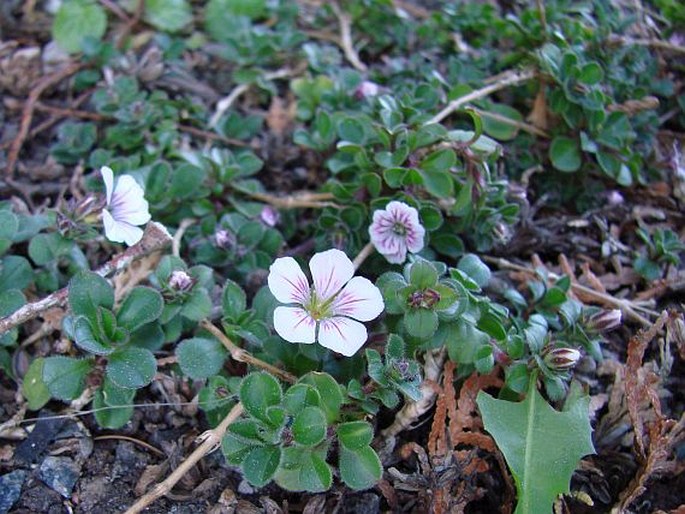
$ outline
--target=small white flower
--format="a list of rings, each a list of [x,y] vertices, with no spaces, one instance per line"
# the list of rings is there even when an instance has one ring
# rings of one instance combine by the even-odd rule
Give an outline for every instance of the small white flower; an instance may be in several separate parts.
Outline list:
[[[317,341],[323,346],[346,356],[354,355],[367,340],[367,330],[360,321],[370,321],[378,316],[384,309],[384,303],[379,289],[368,279],[354,276],[354,266],[348,257],[340,250],[332,249],[314,255],[308,264],[313,278],[312,286],[296,261],[291,257],[278,258],[271,266],[268,281],[269,288],[278,301],[290,305],[276,307],[274,314],[274,326],[277,333],[288,342],[310,344]]]
[[[142,238],[143,230],[137,226],[147,223],[151,218],[148,203],[145,199],[142,187],[129,175],[121,175],[114,181],[113,171],[108,167],[102,167],[100,171],[106,188],[106,207],[102,212],[104,228],[107,239],[114,242],[124,242],[130,246],[136,243]]]
[[[420,223],[417,210],[402,202],[392,201],[387,205],[385,210],[375,210],[373,217],[373,221],[369,229],[369,233],[371,241],[377,250],[391,263],[400,264],[406,260],[407,251],[417,253],[424,247],[425,228]]]

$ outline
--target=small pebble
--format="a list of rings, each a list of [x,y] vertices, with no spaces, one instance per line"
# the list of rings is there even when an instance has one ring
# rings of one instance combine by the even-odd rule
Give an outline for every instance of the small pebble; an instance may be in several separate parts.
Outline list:
[[[41,480],[47,485],[65,498],[69,498],[75,484],[79,477],[80,472],[79,468],[75,462],[69,458],[48,456],[44,460],[41,465],[39,472]]]

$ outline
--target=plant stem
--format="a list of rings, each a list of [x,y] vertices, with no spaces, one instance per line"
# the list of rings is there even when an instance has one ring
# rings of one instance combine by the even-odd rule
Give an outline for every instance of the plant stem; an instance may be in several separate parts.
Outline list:
[[[237,403],[228,414],[216,428],[205,432],[198,437],[198,441],[202,441],[200,445],[163,481],[155,486],[135,502],[124,514],[137,514],[147,507],[155,501],[169,493],[175,484],[200,460],[219,446],[224,435],[229,426],[239,418],[243,412],[243,407],[241,403]]]

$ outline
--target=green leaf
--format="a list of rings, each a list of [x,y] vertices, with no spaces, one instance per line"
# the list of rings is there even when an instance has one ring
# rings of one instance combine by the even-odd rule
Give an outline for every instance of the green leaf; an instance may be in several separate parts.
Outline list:
[[[304,408],[311,406],[318,407],[322,406],[322,400],[318,390],[311,385],[302,383],[297,383],[290,387],[285,394],[282,403],[286,410],[291,415],[296,415],[301,412]]]
[[[578,80],[586,85],[594,85],[600,82],[604,77],[604,73],[602,68],[599,63],[595,62],[591,62],[586,64],[581,68],[578,76]]]
[[[22,385],[22,392],[28,403],[29,410],[37,410],[43,407],[50,399],[50,393],[43,379],[44,358],[36,358],[31,364],[27,372],[24,377]]]
[[[192,12],[189,3],[185,0],[145,0],[145,10],[144,14],[145,20],[156,28],[164,31],[175,32],[180,30],[192,21]]]
[[[346,485],[355,490],[361,490],[371,488],[380,480],[382,473],[382,467],[380,459],[376,452],[370,446],[366,446],[353,451],[341,446],[340,451],[339,463],[340,475]]]
[[[75,399],[83,392],[84,386],[84,380],[92,366],[91,361],[86,359],[78,359],[61,356],[53,356],[44,359],[42,379],[53,397],[62,400],[69,401]]]
[[[277,446],[260,446],[252,449],[246,454],[242,462],[241,467],[245,477],[251,485],[261,487],[270,482],[280,463],[281,457],[281,449]]]
[[[246,16],[252,19],[256,19],[264,16],[266,11],[266,0],[210,0],[207,4],[204,17],[205,21],[205,28],[212,38],[219,41],[224,41],[232,35],[226,33],[226,28],[236,16]]]
[[[435,333],[438,327],[438,315],[434,311],[422,308],[409,310],[405,313],[404,320],[405,327],[408,333],[412,336],[421,339],[428,339]]]
[[[33,280],[33,271],[29,262],[23,257],[16,255],[6,255],[0,262],[0,291],[15,289],[22,290],[28,286]]]
[[[246,295],[242,288],[236,283],[229,279],[225,283],[222,296],[222,305],[224,317],[231,320],[235,320],[242,315],[246,308]]]
[[[315,387],[319,393],[322,401],[322,406],[329,424],[336,421],[340,413],[340,408],[344,399],[338,383],[332,376],[326,373],[316,372],[311,372],[299,379],[301,383],[309,384]]]
[[[178,345],[175,352],[181,369],[184,374],[195,380],[200,380],[217,374],[223,366],[226,356],[226,351],[219,341],[214,339],[196,338],[191,338],[183,341]]]
[[[576,140],[563,136],[556,136],[552,142],[550,148],[549,153],[552,164],[557,169],[564,172],[575,172],[581,167],[581,153],[579,144]]]
[[[282,396],[281,386],[275,378],[267,373],[263,372],[254,372],[245,377],[241,383],[240,392],[240,400],[243,404],[246,412],[255,418],[270,424],[271,420],[268,413],[268,408],[280,404]]]
[[[373,429],[369,423],[362,421],[353,421],[338,425],[337,430],[337,434],[340,444],[349,450],[354,451],[358,450],[370,444],[373,438]]]
[[[478,256],[474,254],[466,254],[460,259],[457,268],[467,274],[479,287],[484,287],[489,282],[491,275],[490,270],[486,264],[482,262]]]
[[[119,387],[110,380],[106,378],[103,385],[96,390],[93,400],[93,407],[96,420],[101,428],[117,429],[122,427],[130,420],[134,409],[132,403],[135,393],[135,389],[128,389]]]
[[[429,154],[426,158],[422,160],[419,167],[427,172],[436,172],[447,173],[456,163],[456,153],[451,149],[447,148],[438,150]]]
[[[444,323],[440,325],[440,330],[437,334],[447,347],[449,358],[454,362],[465,364],[474,363],[478,358],[478,352],[481,347],[489,345],[489,335],[479,330],[471,323],[462,318],[453,323]]]
[[[127,347],[118,350],[109,356],[109,361],[107,365],[106,372],[109,379],[116,385],[120,387],[135,389],[143,387],[149,384],[153,379],[157,369],[157,364],[154,355],[148,349],[133,347]]]
[[[322,409],[312,406],[304,408],[300,413],[295,416],[292,427],[293,438],[296,442],[305,446],[314,446],[320,443],[325,438],[327,427],[326,417]]]
[[[13,213],[8,210],[0,210],[0,254],[5,253],[11,246],[19,226],[19,222],[17,217]]]
[[[594,453],[588,411],[590,397],[580,397],[577,391],[569,396],[565,410],[561,412],[556,411],[545,401],[537,390],[535,380],[531,380],[527,397],[523,402],[515,403],[496,399],[482,391],[478,394],[477,403],[481,412],[485,428],[493,437],[505,457],[514,477],[518,494],[518,503],[514,514],[538,514],[552,511],[552,505],[559,494],[568,493],[571,476],[582,456]]]
[[[161,294],[157,291],[148,287],[139,286],[132,289],[126,297],[117,314],[117,323],[132,332],[146,324],[156,320],[161,315],[164,305]]]
[[[484,112],[482,117],[483,129],[486,134],[497,140],[503,141],[507,141],[515,138],[519,132],[519,128],[515,123],[523,121],[523,117],[520,112],[508,105],[504,104],[493,104],[487,112]],[[496,116],[488,116],[488,112],[492,113]],[[499,118],[505,118],[504,122]],[[509,123],[505,120],[512,120]]]
[[[277,484],[282,488],[289,491],[323,492],[329,489],[332,483],[332,473],[330,467],[325,461],[327,449],[308,450],[300,447],[284,447],[280,466],[274,477]]]
[[[99,39],[104,35],[107,25],[107,17],[103,8],[94,0],[69,0],[62,3],[56,14],[52,29],[52,36],[56,43],[65,51],[71,53],[79,52],[84,38],[88,36]]]
[[[76,345],[85,351],[98,355],[108,355],[115,351],[114,347],[107,343],[103,343],[94,331],[90,321],[84,316],[78,316],[75,318],[73,328],[73,335]]]
[[[183,305],[181,313],[184,317],[193,321],[200,321],[211,314],[212,306],[211,298],[205,289],[196,287],[189,298]]]
[[[422,260],[418,260],[411,265],[409,273],[409,282],[414,286],[420,289],[430,288],[436,284],[438,279],[438,274],[436,270],[428,261]]]
[[[86,317],[94,324],[97,320],[97,307],[101,306],[111,310],[114,303],[114,293],[113,289],[103,277],[89,271],[83,271],[72,278],[68,287],[68,303],[73,313],[77,315],[82,315]]]

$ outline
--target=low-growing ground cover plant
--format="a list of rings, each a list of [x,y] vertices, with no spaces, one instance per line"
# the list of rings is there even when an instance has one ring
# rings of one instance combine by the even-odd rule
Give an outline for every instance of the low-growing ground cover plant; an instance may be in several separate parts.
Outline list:
[[[352,509],[350,501],[366,502],[368,511],[431,512],[643,512],[647,503],[667,512],[685,502],[680,491],[660,500],[646,486],[676,483],[683,440],[682,387],[685,329],[678,295],[682,290],[683,115],[684,9],[665,1],[642,6],[597,2],[464,2],[224,0],[193,2],[65,0],[51,4],[2,7],[22,23],[6,29],[15,43],[0,46],[5,129],[0,140],[7,198],[0,203],[0,385],[14,400],[2,408],[0,436],[26,439],[0,459],[1,508],[35,509],[37,491],[50,489],[86,513],[93,489],[81,480],[94,448],[58,462],[42,455],[61,430],[42,437],[44,419],[85,418],[92,441],[123,440],[162,454],[125,474],[125,496],[114,510],[170,509],[166,495],[181,481],[216,512],[241,512],[236,502],[259,502],[270,512]],[[35,37],[37,56],[23,47],[37,15],[52,29]],[[220,447],[221,456],[198,471],[195,464]],[[39,65],[39,82],[21,80]],[[117,464],[128,447],[118,446]]]

